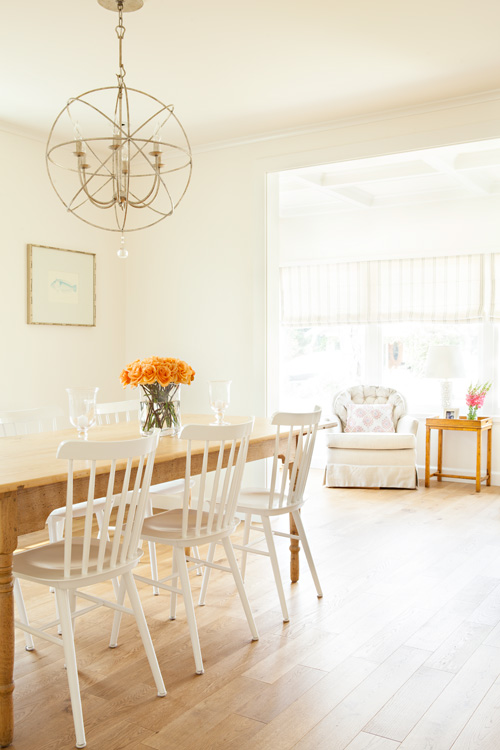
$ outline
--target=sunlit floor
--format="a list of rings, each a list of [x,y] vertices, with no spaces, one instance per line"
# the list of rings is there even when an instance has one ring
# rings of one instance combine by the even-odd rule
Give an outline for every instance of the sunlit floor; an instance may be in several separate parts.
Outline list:
[[[322,487],[322,471],[312,471],[303,515],[325,596],[319,601],[303,557],[299,583],[288,583],[288,541],[277,540],[291,621],[284,625],[268,559],[252,555],[245,582],[260,633],[260,641],[252,642],[231,575],[213,571],[206,607],[195,608],[206,674],[196,676],[182,600],[175,621],[169,621],[169,595],[152,596],[150,587],[138,585],[168,692],[167,698],[158,698],[133,618],[123,620],[118,649],[107,648],[113,613],[101,608],[76,622],[76,644],[88,749],[227,750],[410,750],[496,750],[500,745],[500,488],[489,487],[476,494],[472,483],[435,483],[427,490],[336,490]],[[37,641],[35,652],[25,652],[23,634],[17,633],[14,750],[54,750],[74,747],[73,725],[62,650],[49,643]],[[53,597],[35,585],[22,586],[31,618],[52,617]],[[37,543],[45,536],[41,533],[22,538],[24,544]],[[192,575],[193,594],[196,600],[202,578]],[[160,563],[165,568],[170,565],[169,555],[160,550]],[[147,556],[137,572],[147,574]]]

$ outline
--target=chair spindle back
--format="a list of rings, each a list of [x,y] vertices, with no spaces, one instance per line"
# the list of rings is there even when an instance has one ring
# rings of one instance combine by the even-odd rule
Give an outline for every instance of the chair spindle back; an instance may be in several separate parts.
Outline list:
[[[135,556],[139,544],[140,534],[147,506],[155,454],[160,434],[126,441],[64,441],[58,448],[57,457],[68,460],[68,473],[65,524],[64,555],[64,575],[69,578],[72,564],[74,573],[75,560],[74,539],[72,535],[73,515],[72,511],[74,482],[90,469],[81,558],[81,575],[88,575],[92,537],[92,524],[94,511],[95,485],[99,461],[111,462],[104,512],[103,526],[99,541],[96,573],[103,573],[105,561],[107,571]],[[106,532],[110,527],[110,519],[114,507],[118,513],[113,523],[114,533],[110,558],[106,560],[106,552],[110,550]],[[115,488],[117,474],[124,473],[120,488]],[[86,461],[85,469],[74,462]],[[136,469],[134,479],[132,469]]]
[[[47,431],[53,431],[58,429],[58,418],[63,416],[63,412],[62,408],[54,406],[50,406],[24,410],[8,411],[0,411],[0,437],[15,436],[32,433],[39,433]]]
[[[316,406],[313,412],[305,413],[278,412],[274,414],[271,421],[277,428],[270,484],[269,503],[269,508],[294,505],[302,501],[311,463],[318,427],[321,415],[321,408]],[[288,431],[285,449],[280,445],[282,438]],[[283,466],[280,480],[279,466]]]
[[[128,422],[138,420],[139,416],[139,400],[126,400],[117,402],[101,403],[96,404],[96,409],[97,423],[100,425],[106,425],[118,423],[122,421]]]
[[[238,425],[188,425],[182,429],[179,437],[188,441],[182,523],[182,536],[200,536],[202,524],[204,528],[204,534],[209,534],[229,528],[233,522],[240,490],[249,442],[254,420]],[[188,530],[192,456],[196,453],[200,453],[199,441],[203,443],[202,450],[202,470],[200,475],[198,496],[193,498],[191,514],[196,511],[195,527]],[[211,488],[207,482],[207,471],[213,472],[213,482]],[[216,464],[214,469],[213,460],[216,455]],[[214,444],[219,447],[214,452]]]

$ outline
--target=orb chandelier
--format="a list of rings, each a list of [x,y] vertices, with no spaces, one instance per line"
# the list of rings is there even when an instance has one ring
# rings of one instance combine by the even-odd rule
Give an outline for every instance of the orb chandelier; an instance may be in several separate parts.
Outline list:
[[[143,0],[97,0],[102,7],[117,12],[118,62],[117,85],[91,90],[69,100],[56,119],[50,131],[46,151],[47,169],[52,186],[68,211],[91,226],[121,233],[119,257],[126,257],[124,233],[150,227],[171,215],[184,196],[190,181],[192,166],[191,148],[186,134],[171,105],[166,105],[153,96],[137,89],[127,87],[124,80],[126,73],[122,56],[122,44],[125,33],[122,13],[138,10],[143,6]]]

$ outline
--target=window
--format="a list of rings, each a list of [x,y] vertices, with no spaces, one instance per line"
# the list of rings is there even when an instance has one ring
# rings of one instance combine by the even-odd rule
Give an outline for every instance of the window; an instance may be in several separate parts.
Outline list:
[[[460,344],[468,367],[470,379],[453,381],[454,407],[463,404],[468,382],[475,382],[485,370],[479,367],[483,339],[482,324],[436,324],[398,323],[400,324],[318,326],[299,328],[280,326],[280,398],[279,409],[307,409],[318,403],[326,416],[331,413],[333,395],[343,388],[360,383],[373,384],[382,383],[403,393],[412,413],[430,413],[440,402],[440,381],[425,377],[425,365],[428,346],[432,344]],[[490,412],[494,407],[494,394],[488,394]],[[500,323],[496,335],[500,340]]]
[[[425,366],[428,347],[435,344],[456,344],[461,346],[464,359],[468,364],[469,380],[475,381],[479,378],[478,366],[481,336],[481,324],[440,324],[400,323],[383,325],[381,334],[384,359],[382,373],[382,382],[400,391],[406,396],[409,409],[415,412],[426,412],[440,402],[440,388],[439,381],[425,377]],[[468,384],[465,380],[457,380],[452,383],[454,397],[459,405],[463,400]]]
[[[279,352],[280,374],[280,408],[308,408],[315,403],[320,404],[327,415],[331,410],[332,398],[339,389],[358,383],[375,384],[382,383],[401,391],[406,397],[409,409],[415,413],[430,413],[440,401],[440,382],[425,377],[426,356],[430,344],[460,344],[468,372],[467,380],[453,382],[453,405],[464,408],[464,397],[468,384],[480,379],[494,381],[494,387],[487,398],[490,413],[498,410],[499,385],[493,361],[500,358],[500,323],[489,319],[495,312],[488,304],[495,296],[494,274],[488,271],[499,260],[497,255],[470,255],[444,257],[286,266],[281,268],[281,311]],[[496,306],[500,318],[500,301]]]
[[[282,326],[280,332],[280,404],[279,409],[308,409],[317,404],[321,406],[325,415],[331,414],[332,394],[338,391],[347,383],[361,383],[365,370],[365,335],[364,326],[339,325],[335,326],[292,327]]]

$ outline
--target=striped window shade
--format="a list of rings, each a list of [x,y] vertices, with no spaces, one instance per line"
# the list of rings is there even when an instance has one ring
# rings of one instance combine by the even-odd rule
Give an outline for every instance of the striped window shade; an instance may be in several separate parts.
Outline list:
[[[491,298],[490,317],[494,320],[500,320],[500,282],[496,281],[500,278],[500,254],[493,254],[491,257],[491,266],[489,275],[491,280]]]
[[[280,272],[281,298],[281,324],[293,326],[317,326],[344,323],[365,323],[368,318],[368,263],[333,263],[325,265],[306,265],[281,267]]]
[[[420,321],[425,322],[469,322],[481,320],[484,314],[483,273],[484,255],[467,255],[430,258],[418,258],[331,264],[286,266],[280,269],[281,298],[281,324],[293,326],[333,325],[343,323],[374,323]],[[500,295],[497,311],[500,318]]]

